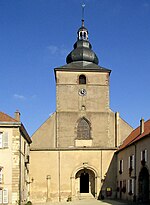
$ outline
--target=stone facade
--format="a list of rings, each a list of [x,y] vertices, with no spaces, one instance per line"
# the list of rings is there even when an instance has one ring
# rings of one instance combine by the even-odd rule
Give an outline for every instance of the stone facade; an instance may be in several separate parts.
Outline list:
[[[72,199],[79,199],[83,197],[99,197],[109,195],[112,197],[116,197],[116,161],[114,157],[114,153],[126,137],[132,131],[132,127],[127,124],[119,115],[119,113],[115,113],[110,109],[109,100],[109,86],[110,70],[97,65],[98,60],[91,47],[86,35],[88,33],[83,26],[78,30],[78,35],[85,32],[85,36],[79,36],[74,46],[74,50],[67,56],[67,65],[55,69],[56,89],[56,112],[43,123],[32,136],[32,142],[30,156],[31,156],[30,177],[34,179],[30,187],[31,193],[31,202],[59,201],[66,201]],[[111,175],[108,181],[108,174]]]
[[[28,162],[29,156],[29,148],[31,141],[22,123],[19,121],[1,112],[0,113],[0,204],[17,204],[21,202],[24,203],[29,199],[29,186],[27,182],[29,181],[29,169],[28,165],[29,161]]]

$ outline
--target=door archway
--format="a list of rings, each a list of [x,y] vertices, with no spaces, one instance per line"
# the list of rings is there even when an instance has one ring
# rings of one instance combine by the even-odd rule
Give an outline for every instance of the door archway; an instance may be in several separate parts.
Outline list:
[[[78,187],[79,193],[87,193],[92,194],[95,198],[95,191],[96,193],[95,186],[95,175],[93,171],[89,169],[85,168],[84,168],[80,170],[76,173],[75,178],[79,183],[78,182]]]
[[[147,168],[145,167],[143,167],[140,172],[139,175],[138,181],[139,187],[139,200],[143,202],[148,202],[149,200],[149,173]]]
[[[89,193],[89,174],[84,172],[82,172],[80,176],[80,193]]]

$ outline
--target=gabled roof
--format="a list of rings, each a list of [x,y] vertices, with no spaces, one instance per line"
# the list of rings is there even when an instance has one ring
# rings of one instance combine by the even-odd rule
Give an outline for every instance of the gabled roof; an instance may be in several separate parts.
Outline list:
[[[144,131],[141,135],[140,130],[140,126],[136,128],[136,129],[132,131],[130,135],[126,138],[121,146],[120,146],[118,151],[119,151],[125,148],[138,141],[150,134],[150,119],[145,122],[144,123]]]
[[[0,112],[0,122],[19,122],[17,120],[2,112]]]

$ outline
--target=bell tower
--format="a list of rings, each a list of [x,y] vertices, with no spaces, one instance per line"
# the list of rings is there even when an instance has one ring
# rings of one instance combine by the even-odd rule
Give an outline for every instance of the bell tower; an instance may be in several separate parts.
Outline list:
[[[108,131],[108,121],[110,109],[109,106],[109,82],[110,70],[102,67],[98,65],[99,61],[98,57],[94,52],[88,38],[88,31],[84,24],[84,19],[81,25],[77,32],[77,40],[74,45],[74,49],[69,53],[66,59],[67,64],[59,68],[55,68],[56,88],[56,104],[57,122],[56,135],[57,147],[65,147],[88,146],[103,146],[107,144],[110,146],[114,146],[112,142],[112,137]],[[90,133],[89,135],[84,133]]]

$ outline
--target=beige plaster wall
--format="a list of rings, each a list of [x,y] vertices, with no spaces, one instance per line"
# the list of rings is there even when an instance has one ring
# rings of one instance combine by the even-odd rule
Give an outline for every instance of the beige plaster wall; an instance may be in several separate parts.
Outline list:
[[[56,113],[55,113],[49,117],[41,126],[33,135],[32,138],[31,150],[33,147],[34,149],[37,148],[37,149],[40,148],[50,148],[50,147],[52,148],[56,146],[56,136],[55,129],[56,129],[55,127],[56,121],[55,119]]]
[[[0,149],[0,166],[3,167],[3,182],[4,183],[0,184],[0,187],[5,188],[9,189],[8,190],[9,197],[8,201],[9,199],[9,204],[13,203],[12,202],[12,138],[11,138],[13,131],[14,130],[10,129],[0,127],[0,132],[7,132],[8,134],[8,148],[4,148]]]
[[[25,202],[27,201],[28,189],[26,182],[25,183],[27,173],[27,169],[25,166],[25,159],[24,146],[24,142],[26,141],[21,134],[19,127],[20,126],[2,126],[4,127],[0,127],[0,132],[7,132],[8,134],[8,148],[4,148],[0,149],[0,166],[3,167],[3,182],[0,186],[0,187],[4,188],[8,188],[8,195],[9,199],[8,200],[9,204],[15,204],[19,202],[19,193],[22,197],[22,198],[21,202]],[[21,155],[21,165],[20,162],[20,153]],[[21,187],[20,186],[20,178],[21,180]],[[20,142],[21,144],[23,146],[20,146]],[[20,191],[20,187],[22,191]]]
[[[107,172],[109,168],[109,164],[112,159],[114,151],[92,150],[78,150],[44,151],[31,151],[31,166],[30,173],[34,180],[30,187],[31,193],[31,198],[32,202],[53,201],[66,201],[69,196],[77,197],[75,176],[78,171],[86,168],[95,171],[96,176],[97,185],[96,183],[97,195],[98,196],[100,191],[103,184],[102,179],[104,179]],[[110,181],[105,182],[105,187],[110,187]],[[48,181],[47,176],[50,176],[49,183],[50,185],[48,190]],[[112,170],[112,176],[114,176],[113,172],[116,170]],[[111,181],[111,187],[114,189],[112,186],[113,183]],[[107,161],[109,163],[104,163]]]

